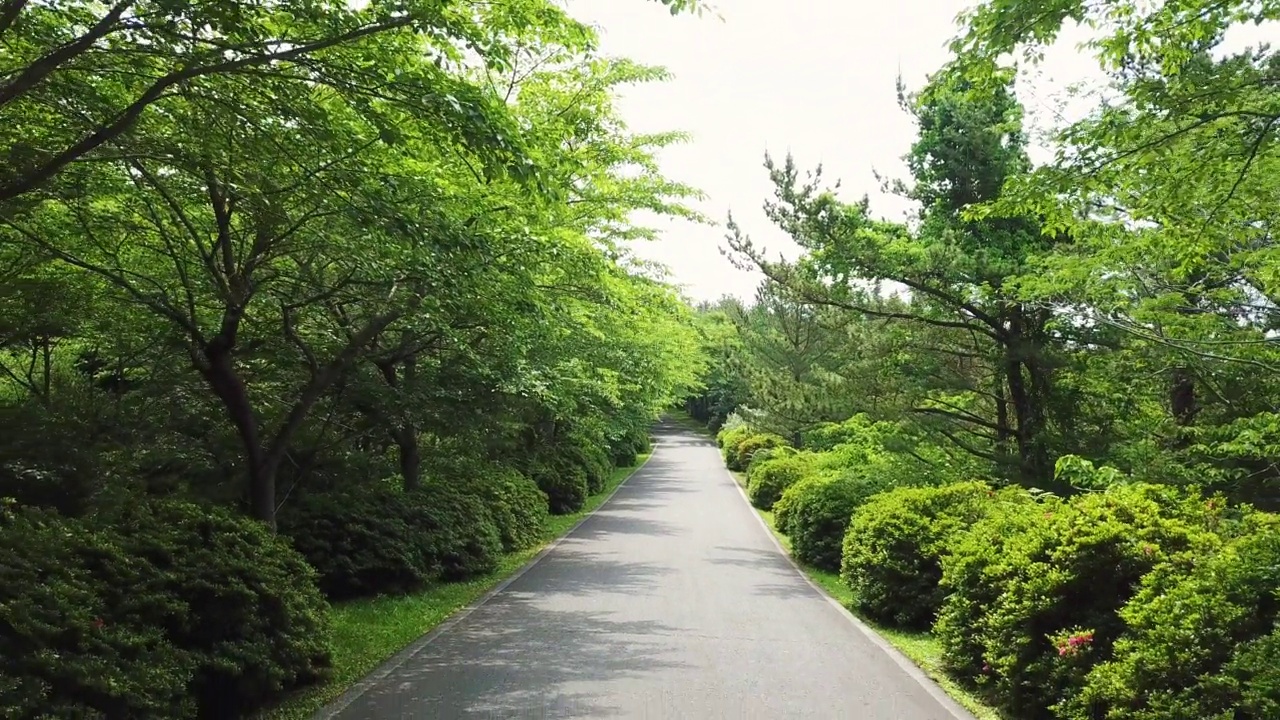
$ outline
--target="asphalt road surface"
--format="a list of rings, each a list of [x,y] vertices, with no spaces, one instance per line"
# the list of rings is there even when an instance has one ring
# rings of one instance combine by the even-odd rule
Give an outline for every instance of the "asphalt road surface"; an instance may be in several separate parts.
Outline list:
[[[803,578],[778,547],[724,469],[714,444],[687,430],[663,424],[654,456],[599,510],[534,565],[478,607],[407,649],[316,716],[325,718],[387,720],[397,718],[684,718],[695,720],[754,718],[829,718],[833,720],[953,720],[970,718],[916,670],[895,657]]]

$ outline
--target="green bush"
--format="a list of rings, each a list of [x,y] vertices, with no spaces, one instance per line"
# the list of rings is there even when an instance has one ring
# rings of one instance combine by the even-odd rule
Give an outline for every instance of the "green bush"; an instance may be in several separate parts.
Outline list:
[[[157,624],[164,626],[172,644],[198,657],[191,690],[203,718],[243,717],[289,690],[324,678],[330,670],[329,607],[316,587],[316,573],[287,542],[260,523],[219,508],[207,508],[179,502],[157,502],[132,508],[109,522],[122,533],[122,547],[134,558],[141,558],[156,568],[158,577],[142,591],[170,599],[185,612],[165,615]],[[116,585],[125,594],[142,590]]]
[[[547,496],[550,514],[559,515],[570,514],[583,509],[588,495],[588,480],[585,470],[580,466],[569,464],[556,465],[539,463],[532,468],[531,474],[537,485]]]
[[[129,556],[115,533],[91,529],[82,522],[27,510],[0,519],[0,635],[0,705],[8,717],[186,718],[195,712],[194,700],[186,689],[195,672],[196,657],[173,646],[158,620],[185,614],[174,598],[149,589],[156,579],[154,568]]]
[[[572,454],[573,460],[584,470],[587,480],[588,495],[595,495],[603,491],[606,482],[612,471],[612,465],[606,449],[596,446],[573,447]]]
[[[798,481],[811,470],[812,462],[810,457],[802,455],[789,455],[770,459],[754,464],[747,483],[747,494],[753,505],[765,510],[771,510],[786,489]]]
[[[765,449],[782,447],[786,445],[786,441],[777,435],[769,434],[752,434],[725,451],[729,453],[728,468],[734,471],[742,471],[747,470],[757,452]]]
[[[933,627],[942,649],[942,661],[949,674],[971,686],[983,683],[989,670],[984,660],[985,652],[979,639],[982,619],[1003,591],[1003,585],[992,574],[992,568],[1019,551],[1022,534],[1042,524],[1060,510],[1061,501],[1053,496],[1036,497],[1021,488],[1008,488],[991,494],[991,506],[983,518],[953,539],[941,562],[942,574],[940,585],[945,598]]]
[[[818,568],[830,571],[840,571],[842,542],[853,512],[871,496],[888,489],[883,481],[850,471],[829,471],[804,477],[784,491],[780,500],[774,505],[775,519],[780,529],[790,537],[793,553],[798,560]]]
[[[651,446],[648,431],[632,431],[619,438],[610,444],[610,454],[613,465],[621,468],[636,466],[639,455],[650,452]]]
[[[319,573],[319,588],[331,599],[338,600],[387,593],[401,593],[413,590],[431,578],[432,560],[429,556],[430,546],[419,528],[410,528],[410,500],[398,489],[385,483],[303,495],[282,510],[278,517],[279,530]]]
[[[480,471],[480,475],[461,487],[482,500],[490,512],[499,532],[503,548],[510,553],[534,546],[542,540],[548,519],[548,497],[533,480],[512,469],[490,466]]]
[[[854,594],[857,607],[875,620],[909,628],[928,628],[945,596],[939,585],[941,577],[940,558],[957,533],[982,517],[991,498],[991,489],[979,482],[965,482],[936,487],[899,488],[872,497],[854,513],[843,541],[841,578]]]
[[[421,533],[429,544],[428,552],[434,569],[444,581],[457,581],[491,572],[497,567],[503,548],[502,536],[493,514],[480,496],[457,484],[428,481],[410,493],[412,511],[410,525]]]
[[[1117,611],[1129,601],[1144,576],[1161,563],[1189,563],[1192,556],[1213,551],[1222,541],[1210,528],[1221,523],[1221,506],[1170,486],[1116,485],[1103,492],[1078,495],[1007,542],[1005,554],[983,570],[988,596],[995,594],[979,621],[975,640],[982,646],[984,663],[989,669],[983,684],[993,702],[1014,716],[1030,720],[1053,717],[1049,709],[1065,698],[1078,694],[1091,667],[1110,658],[1113,645],[1126,628]]]
[[[749,427],[744,424],[727,425],[718,432],[716,436],[717,445],[724,450],[726,462],[730,460],[730,453],[735,451],[738,444],[752,435],[753,431]]]
[[[315,586],[315,574],[298,553],[259,523],[219,510],[171,501],[133,505],[112,515],[73,520],[45,514],[19,513],[2,521],[0,544],[6,558],[0,569],[0,659],[0,700],[19,717],[84,717],[86,712],[103,717],[242,717],[291,689],[323,678],[329,669],[328,607]]]
[[[755,451],[752,456],[746,470],[748,482],[753,471],[766,461],[782,457],[798,455],[799,451],[789,446],[783,445],[774,447],[765,447]]]
[[[1280,610],[1280,528],[1272,515],[1266,526],[1225,546],[1219,553],[1201,558],[1188,573],[1176,565],[1165,565],[1147,575],[1139,592],[1118,613],[1125,624],[1124,635],[1115,643],[1114,660],[1102,663],[1090,670],[1083,692],[1068,695],[1058,713],[1064,719],[1159,720],[1166,718],[1233,718],[1237,720],[1261,720],[1280,717],[1280,630],[1276,627]]]

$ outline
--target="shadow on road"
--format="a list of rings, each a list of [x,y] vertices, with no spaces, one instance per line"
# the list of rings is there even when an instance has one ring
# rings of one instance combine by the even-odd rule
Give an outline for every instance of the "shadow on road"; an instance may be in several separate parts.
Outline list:
[[[805,582],[801,581],[794,567],[788,560],[775,550],[763,550],[720,545],[713,548],[714,553],[707,558],[712,563],[742,568],[752,571],[754,580],[750,584],[752,594],[763,596],[784,598],[821,597],[817,592]]]
[[[510,593],[483,608],[483,615],[439,640],[424,656],[398,668],[389,679],[363,696],[348,712],[346,717],[427,717],[453,718],[466,717],[605,717],[617,715],[619,710],[590,688],[598,682],[681,668],[682,664],[671,659],[661,637],[675,630],[657,622],[618,622],[601,612],[548,609],[545,599],[522,593]],[[613,573],[616,582],[626,573]]]

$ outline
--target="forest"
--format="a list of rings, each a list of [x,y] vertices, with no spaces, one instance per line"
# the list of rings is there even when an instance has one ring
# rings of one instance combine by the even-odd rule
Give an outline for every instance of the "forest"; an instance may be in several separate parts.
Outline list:
[[[1280,253],[1280,57],[1268,46],[1232,47],[1231,32],[1280,20],[1278,1],[984,0],[961,17],[949,62],[898,99],[918,134],[892,187],[918,209],[907,221],[884,219],[795,158],[765,158],[774,191],[765,213],[803,252],[778,259],[729,217],[725,253],[763,278],[755,298],[693,303],[635,247],[659,235],[634,214],[704,223],[699,189],[664,175],[657,157],[685,134],[633,132],[617,107],[625,87],[667,80],[666,70],[601,53],[596,33],[552,0],[0,1],[0,554],[0,704],[9,718],[303,717],[426,630],[423,619],[390,628],[432,593],[453,593],[438,622],[487,579],[511,571],[600,502],[650,450],[650,428],[663,413],[684,411],[716,432],[725,461],[804,567],[839,579],[854,612],[885,627],[925,633],[941,648],[942,673],[1001,717],[1025,720],[1273,720],[1280,716],[1280,368]],[[1033,164],[1018,75],[1072,26],[1095,31],[1086,49],[1107,79],[1086,116],[1051,127],[1052,158]],[[691,0],[660,0],[674,15],[706,9]]]
[[[768,515],[799,561],[840,587],[855,612],[892,630],[923,632],[939,649],[939,674],[1003,719],[1170,720],[1280,718],[1280,408],[1276,234],[1280,224],[1280,57],[1268,46],[1231,48],[1232,31],[1280,19],[1275,2],[1094,3],[987,0],[965,15],[949,61],[920,88],[901,88],[899,101],[918,131],[905,160],[910,176],[890,183],[918,209],[906,222],[886,220],[793,157],[765,159],[775,194],[764,206],[770,220],[803,250],[795,259],[777,258],[730,219],[726,250],[739,265],[766,276],[752,302],[730,297],[697,307],[697,321],[710,364],[703,388],[685,400],[689,413],[715,430],[729,468],[743,472],[749,500]],[[1106,78],[1086,116],[1051,127],[1052,158],[1031,163],[1026,108],[1017,100],[1018,64],[1031,67],[1069,26],[1094,31],[1086,48]]]

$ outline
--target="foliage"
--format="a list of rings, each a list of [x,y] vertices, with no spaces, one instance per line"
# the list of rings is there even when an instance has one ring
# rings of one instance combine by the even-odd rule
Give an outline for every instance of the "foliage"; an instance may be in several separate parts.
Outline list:
[[[942,647],[942,661],[951,675],[970,685],[980,685],[992,670],[986,661],[981,632],[986,614],[999,599],[1005,588],[995,570],[1009,557],[1022,551],[1023,534],[1033,531],[1054,515],[1061,513],[1062,500],[1053,496],[1038,496],[1022,489],[1008,489],[996,493],[989,501],[991,508],[976,523],[953,538],[949,550],[943,555],[940,585],[945,598],[933,627]]]
[[[589,494],[587,472],[579,465],[563,463],[557,466],[543,465],[534,468],[532,476],[538,487],[548,498],[550,514],[561,515],[575,512],[583,507]]]
[[[728,455],[727,464],[730,470],[739,471],[748,471],[755,460],[756,455],[761,452],[786,446],[786,440],[774,434],[753,432],[731,447],[726,447],[725,451]]]
[[[500,534],[504,551],[514,552],[530,548],[541,540],[547,523],[549,506],[547,495],[541,491],[533,480],[516,471],[497,467],[477,468],[478,475],[460,486],[463,490],[479,498],[492,515]]]
[[[718,445],[725,453],[726,462],[729,458],[729,452],[734,449],[743,440],[750,436],[753,432],[739,416],[731,416],[716,434],[716,440]]]
[[[384,484],[372,486],[351,486],[328,492],[308,493],[293,503],[279,517],[280,531],[318,572],[320,589],[329,599],[338,600],[385,593],[401,593],[414,590],[430,579],[432,559],[429,554],[428,534],[411,525],[410,499],[400,489]]]
[[[1263,718],[1272,716],[1280,707],[1275,665],[1280,578],[1280,529],[1273,517],[1212,554],[1195,558],[1189,571],[1173,566],[1162,566],[1146,576],[1138,593],[1118,612],[1126,627],[1114,650],[1114,659],[1099,664],[1088,674],[1083,692],[1066,696],[1058,717],[1079,718],[1153,719],[1175,717],[1222,717]]]
[[[1118,612],[1132,596],[1144,576],[1160,564],[1184,565],[1197,555],[1213,551],[1222,542],[1215,530],[1227,520],[1221,499],[1204,500],[1196,493],[1160,486],[1122,484],[1102,492],[1081,495],[1056,508],[1047,509],[1042,518],[1008,541],[1004,554],[982,570],[983,595],[970,601],[996,594],[979,620],[974,639],[982,646],[984,663],[989,667],[988,692],[998,705],[1021,718],[1051,717],[1049,708],[1080,692],[1090,668],[1109,657],[1125,626]],[[1069,643],[1072,636],[1086,638],[1078,647]]]
[[[812,458],[804,455],[788,455],[769,458],[752,463],[748,474],[747,493],[752,504],[761,509],[770,510],[782,496],[785,490],[802,479],[812,466]]]
[[[328,607],[314,586],[314,571],[283,541],[258,524],[223,511],[173,501],[134,505],[115,516],[74,520],[27,512],[7,520],[0,534],[16,563],[6,566],[6,622],[18,630],[2,676],[15,706],[41,712],[87,706],[107,715],[174,717],[222,717],[250,712],[292,688],[324,678],[328,665]]]
[[[135,506],[108,520],[110,528],[121,528],[123,549],[153,564],[161,574],[156,588],[185,608],[185,617],[174,617],[165,622],[172,643],[198,657],[196,675],[190,688],[203,715],[216,717],[246,713],[263,705],[290,689],[325,678],[329,666],[328,606],[315,588],[315,573],[286,542],[259,524],[225,510],[169,501]],[[109,582],[116,591],[129,591],[128,586],[113,580]]]
[[[486,504],[484,497],[452,483],[430,482],[410,492],[410,531],[418,535],[428,548],[427,552],[433,571],[443,580],[456,581],[491,572],[497,565],[503,549],[502,534],[494,513]]]
[[[844,536],[854,511],[873,495],[889,489],[889,483],[882,477],[851,470],[839,471],[822,471],[805,476],[785,489],[780,499],[773,507],[778,527],[790,537],[793,552],[800,561],[821,569],[836,572],[840,570]]]
[[[171,597],[142,591],[155,569],[130,559],[113,534],[97,532],[81,522],[66,520],[55,515],[25,511],[4,519],[0,531],[0,545],[7,560],[0,568],[0,620],[8,630],[0,635],[0,703],[17,717],[68,716],[89,711],[108,717],[184,718],[193,716],[196,703],[185,690],[195,671],[196,658],[171,643],[158,619],[184,613]],[[123,588],[111,588],[109,581],[128,582]]]
[[[858,609],[879,621],[907,628],[928,628],[946,596],[939,585],[942,573],[940,559],[960,532],[981,518],[989,510],[992,490],[984,483],[968,482],[935,487],[898,488],[871,498],[854,512],[843,540],[841,579],[854,592]]]

